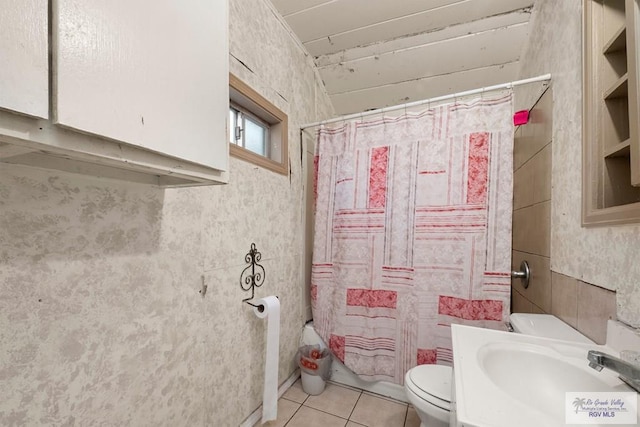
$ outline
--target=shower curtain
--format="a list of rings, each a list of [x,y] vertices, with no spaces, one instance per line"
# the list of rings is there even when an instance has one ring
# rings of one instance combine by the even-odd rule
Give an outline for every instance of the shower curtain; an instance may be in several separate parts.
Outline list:
[[[512,96],[510,91],[462,103],[457,102],[399,116],[345,122],[337,127],[321,127],[317,133],[315,167],[315,189],[316,205],[311,294],[314,326],[336,357],[364,380],[382,380],[403,384],[406,371],[418,364],[452,364],[450,324],[456,323],[502,329],[509,313],[510,279],[513,153]]]

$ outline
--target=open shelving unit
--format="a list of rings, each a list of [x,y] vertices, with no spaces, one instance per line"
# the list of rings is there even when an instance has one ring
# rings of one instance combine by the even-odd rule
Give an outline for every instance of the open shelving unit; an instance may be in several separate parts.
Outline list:
[[[583,225],[596,225],[640,222],[640,142],[638,136],[638,62],[637,43],[638,0],[584,0],[585,29],[584,36],[584,54],[583,163]]]

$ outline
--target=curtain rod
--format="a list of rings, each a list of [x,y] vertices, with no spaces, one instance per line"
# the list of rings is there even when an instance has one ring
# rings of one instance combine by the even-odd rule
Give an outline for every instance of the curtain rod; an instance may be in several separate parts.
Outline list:
[[[456,93],[393,106],[357,113],[342,116],[322,121],[305,124],[300,127],[301,130],[316,126],[343,121],[355,118],[359,118],[371,115],[382,114],[386,112],[409,108],[425,104],[433,103],[455,98],[463,97],[475,94],[502,89],[509,89],[513,87],[538,82],[551,80],[551,73],[539,76],[510,82]]]

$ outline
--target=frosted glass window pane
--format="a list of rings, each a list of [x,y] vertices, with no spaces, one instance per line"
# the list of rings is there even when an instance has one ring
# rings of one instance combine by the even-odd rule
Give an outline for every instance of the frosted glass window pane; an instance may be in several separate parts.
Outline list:
[[[244,132],[245,144],[245,148],[260,155],[264,156],[268,155],[266,151],[266,130],[261,126],[253,122],[245,117],[245,127]]]

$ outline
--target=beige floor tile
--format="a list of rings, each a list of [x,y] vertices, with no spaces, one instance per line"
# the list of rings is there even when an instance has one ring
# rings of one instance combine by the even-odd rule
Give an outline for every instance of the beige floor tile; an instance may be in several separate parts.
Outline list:
[[[382,398],[367,394],[362,394],[349,420],[371,427],[403,427],[407,412],[407,404],[403,404]]]
[[[302,389],[301,379],[298,379],[283,395],[282,397],[289,400],[299,403],[304,403],[309,395]]]
[[[361,424],[356,423],[352,421],[348,421],[346,427],[367,427]]]
[[[295,402],[282,398],[278,400],[277,420],[266,423],[265,426],[272,427],[284,427],[287,423],[293,416],[302,404]],[[260,420],[255,426],[259,426],[262,425]]]
[[[406,406],[407,406],[406,402],[402,401],[389,397],[370,392],[368,391],[362,390],[363,394],[366,394],[370,396],[400,404]]]
[[[404,427],[420,427],[420,422],[421,422],[417,413],[413,406],[409,405],[407,415],[405,422]]]
[[[302,406],[295,414],[286,427],[346,427],[347,420],[306,406]]]
[[[328,383],[322,394],[315,396],[309,396],[303,405],[316,409],[347,419],[348,419],[361,393],[355,390]]]
[[[329,380],[327,383],[339,386],[343,388],[348,388],[346,389],[354,390],[358,392],[363,391],[363,390],[349,385],[343,384]]]

